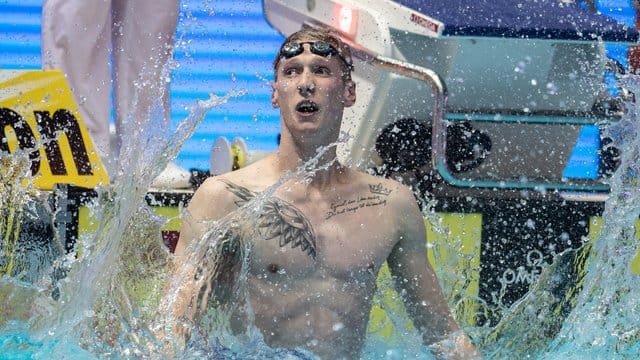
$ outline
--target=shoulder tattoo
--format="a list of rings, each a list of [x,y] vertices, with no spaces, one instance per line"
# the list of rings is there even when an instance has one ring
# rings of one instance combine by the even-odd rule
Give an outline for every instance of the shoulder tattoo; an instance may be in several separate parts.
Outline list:
[[[280,247],[284,247],[290,244],[291,248],[298,247],[314,259],[316,258],[316,238],[312,227],[306,216],[298,209],[293,205],[277,197],[270,197],[265,199],[262,207],[257,215],[257,220],[256,229],[263,240],[271,240],[278,239]],[[237,199],[234,203],[240,208],[256,197],[259,194],[241,186],[232,183],[226,180],[221,180],[225,185],[227,190],[234,194]]]
[[[369,191],[364,194],[356,195],[346,199],[341,199],[331,203],[330,207],[325,216],[325,221],[334,217],[334,216],[346,214],[353,214],[365,208],[383,206],[387,205],[388,196],[391,194],[392,190],[386,187],[381,183],[368,185]]]

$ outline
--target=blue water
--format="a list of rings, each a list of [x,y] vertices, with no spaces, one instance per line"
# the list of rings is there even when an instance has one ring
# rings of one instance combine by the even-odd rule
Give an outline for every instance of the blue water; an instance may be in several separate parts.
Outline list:
[[[0,312],[4,327],[0,332],[0,359],[32,359],[157,358],[167,354],[148,329],[155,319],[153,298],[159,294],[166,275],[166,265],[170,256],[155,237],[166,220],[150,213],[143,199],[149,184],[167,162],[174,158],[205,118],[225,102],[246,95],[232,92],[225,98],[213,97],[206,102],[185,101],[181,121],[174,126],[175,132],[163,130],[161,119],[151,113],[149,129],[155,130],[144,134],[131,128],[131,135],[125,138],[124,155],[120,167],[128,170],[117,176],[115,185],[100,191],[99,198],[90,208],[98,219],[98,230],[81,238],[78,257],[63,259],[70,272],[58,284],[46,279],[29,284],[6,277],[0,280],[0,296],[5,302]],[[544,311],[550,302],[548,289],[557,284],[562,269],[552,267],[540,277],[534,288],[524,299],[505,311],[503,321],[492,327],[478,327],[466,329],[487,358],[502,359],[522,358],[557,359],[637,359],[640,353],[640,276],[631,272],[629,265],[638,250],[638,242],[632,229],[640,214],[639,174],[640,170],[640,134],[635,105],[630,104],[625,118],[610,129],[610,136],[623,150],[623,163],[611,180],[613,196],[607,201],[602,234],[591,246],[591,259],[587,265],[582,289],[576,297],[574,306],[565,319]],[[265,345],[259,333],[251,330],[243,337],[234,337],[222,330],[207,338],[194,338],[183,358],[264,359],[310,359],[314,356],[302,350],[272,349]],[[389,338],[370,333],[362,359],[430,359],[429,350],[420,344],[419,337],[407,324],[405,315],[392,313],[391,318],[397,333]],[[1,194],[3,199],[24,199],[27,193],[16,181]],[[640,95],[640,83],[636,77],[628,77],[625,85]],[[542,336],[544,330],[557,325],[560,329],[551,339]],[[145,263],[140,251],[145,255],[151,251],[157,256]],[[54,287],[60,288],[60,299],[52,300]]]
[[[91,208],[100,220],[98,230],[81,239],[80,257],[67,259],[70,274],[60,282],[60,299],[51,300],[51,284],[41,282],[31,285],[5,277],[0,283],[0,293],[12,295],[4,301],[16,300],[11,306],[21,305],[22,321],[9,321],[0,333],[0,359],[21,359],[162,358],[167,354],[148,329],[149,324],[157,319],[151,294],[159,294],[160,288],[148,287],[142,297],[134,291],[140,284],[162,284],[164,280],[163,266],[169,257],[165,250],[157,253],[153,261],[140,263],[140,249],[145,255],[162,247],[151,234],[157,234],[165,220],[149,213],[144,200],[147,186],[163,166],[178,150],[210,108],[241,94],[231,94],[226,98],[214,98],[194,105],[191,114],[181,125],[177,134],[163,132],[147,134],[155,143],[137,134],[128,138],[127,155],[121,165],[131,171],[122,174],[111,188],[105,190]],[[553,300],[548,299],[548,290],[557,285],[563,269],[551,267],[542,274],[530,293],[503,313],[503,321],[493,327],[466,328],[487,359],[535,358],[540,359],[635,359],[640,352],[640,276],[631,272],[629,264],[639,249],[633,226],[640,214],[640,189],[637,176],[640,172],[640,138],[636,110],[630,103],[626,117],[610,128],[610,135],[623,150],[622,166],[611,179],[613,194],[606,204],[602,235],[591,246],[591,258],[587,265],[582,289],[575,298],[575,306],[565,319],[544,311]],[[314,356],[300,349],[290,350],[269,348],[255,329],[238,338],[216,327],[207,338],[194,337],[182,358],[202,359],[216,357],[227,359],[310,359]],[[391,319],[397,330],[390,339],[371,332],[365,346],[363,359],[429,359],[432,355],[420,343],[419,337],[407,323],[403,313],[391,313]],[[550,324],[557,323],[559,331],[552,339],[542,336]],[[629,77],[626,86],[640,92],[640,79]]]

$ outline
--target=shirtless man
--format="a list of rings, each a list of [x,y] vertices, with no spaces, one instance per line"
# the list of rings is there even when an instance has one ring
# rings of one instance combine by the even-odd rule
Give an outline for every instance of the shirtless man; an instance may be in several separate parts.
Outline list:
[[[172,307],[177,317],[190,317],[197,321],[198,315],[184,315],[189,310],[208,302],[202,296],[194,303],[183,298],[204,292],[199,287],[209,288],[210,296],[223,301],[230,291],[218,288],[227,285],[238,270],[239,241],[250,246],[246,291],[255,316],[254,323],[262,332],[266,343],[272,347],[304,348],[325,359],[357,359],[362,348],[376,285],[376,276],[384,262],[388,264],[414,323],[422,333],[426,345],[453,338],[453,346],[434,345],[435,352],[455,358],[474,358],[480,356],[466,336],[461,333],[447,306],[435,274],[426,257],[426,238],[423,217],[410,190],[395,181],[376,177],[347,168],[337,161],[335,143],[338,138],[344,108],[353,105],[356,100],[356,85],[351,79],[352,62],[349,48],[329,32],[303,29],[286,39],[274,62],[275,76],[271,103],[281,111],[281,139],[279,147],[273,154],[245,168],[217,177],[209,178],[196,192],[190,202],[176,250],[178,267],[201,266],[193,262],[210,261],[211,256],[202,256],[203,248],[193,248],[207,231],[207,221],[222,219],[269,191],[252,209],[254,214],[234,218],[236,236],[223,236],[225,244],[217,247],[216,260],[225,265],[203,285],[201,274],[177,291],[182,301]],[[314,157],[318,158],[317,166],[307,175],[294,175],[297,169]]]

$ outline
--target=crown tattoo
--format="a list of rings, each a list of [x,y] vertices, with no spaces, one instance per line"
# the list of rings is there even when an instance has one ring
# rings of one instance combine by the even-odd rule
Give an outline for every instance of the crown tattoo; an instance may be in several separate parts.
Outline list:
[[[386,196],[390,194],[391,192],[391,190],[387,188],[386,188],[380,183],[376,185],[369,184],[369,188],[371,193],[378,194]]]

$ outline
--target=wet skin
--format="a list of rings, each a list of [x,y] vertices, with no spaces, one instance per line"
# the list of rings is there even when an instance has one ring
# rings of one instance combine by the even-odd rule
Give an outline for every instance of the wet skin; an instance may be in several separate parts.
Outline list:
[[[335,147],[329,147],[318,159],[325,166],[306,179],[296,176],[283,183],[250,214],[234,217],[235,233],[228,238],[249,246],[248,299],[255,314],[255,324],[263,333],[269,346],[307,349],[325,359],[358,358],[363,343],[378,271],[386,260],[417,327],[423,329],[425,343],[437,342],[458,329],[445,302],[435,275],[425,256],[426,251],[424,221],[410,190],[393,180],[378,178],[346,168],[336,161]],[[190,267],[192,244],[198,243],[210,220],[220,219],[238,210],[317,154],[318,149],[337,141],[344,108],[355,103],[355,84],[344,77],[344,67],[340,59],[315,55],[310,52],[307,44],[302,54],[279,62],[271,103],[281,111],[282,136],[278,151],[247,167],[206,181],[193,196],[188,209],[189,217],[184,220],[176,252],[178,266]],[[223,287],[237,269],[230,265],[228,272],[213,280],[217,287]],[[236,325],[240,332],[246,325],[243,312],[237,312]],[[184,316],[187,300],[173,309],[178,317]],[[464,342],[463,351],[473,351],[473,347]]]
[[[391,210],[400,202],[396,193],[401,191],[397,185],[353,172],[350,186],[337,189],[327,196],[320,194],[293,197],[279,190],[274,197],[281,200],[279,210],[265,209],[267,222],[253,222],[245,233],[250,234],[252,247],[248,283],[249,297],[255,313],[255,325],[262,329],[267,343],[273,346],[292,348],[302,346],[325,358],[356,358],[362,345],[378,270],[393,248],[395,241],[399,236],[397,227],[392,226],[397,222],[398,213]],[[298,224],[304,224],[307,228],[303,231],[312,236],[314,252],[304,251],[302,244],[295,247],[283,240],[299,229]],[[274,238],[263,235],[273,228],[283,233]],[[376,225],[363,223],[362,219],[376,219]],[[384,190],[384,194],[371,192],[371,187]],[[305,221],[298,221],[297,216],[303,216]],[[227,183],[227,187],[237,187],[237,185]]]

